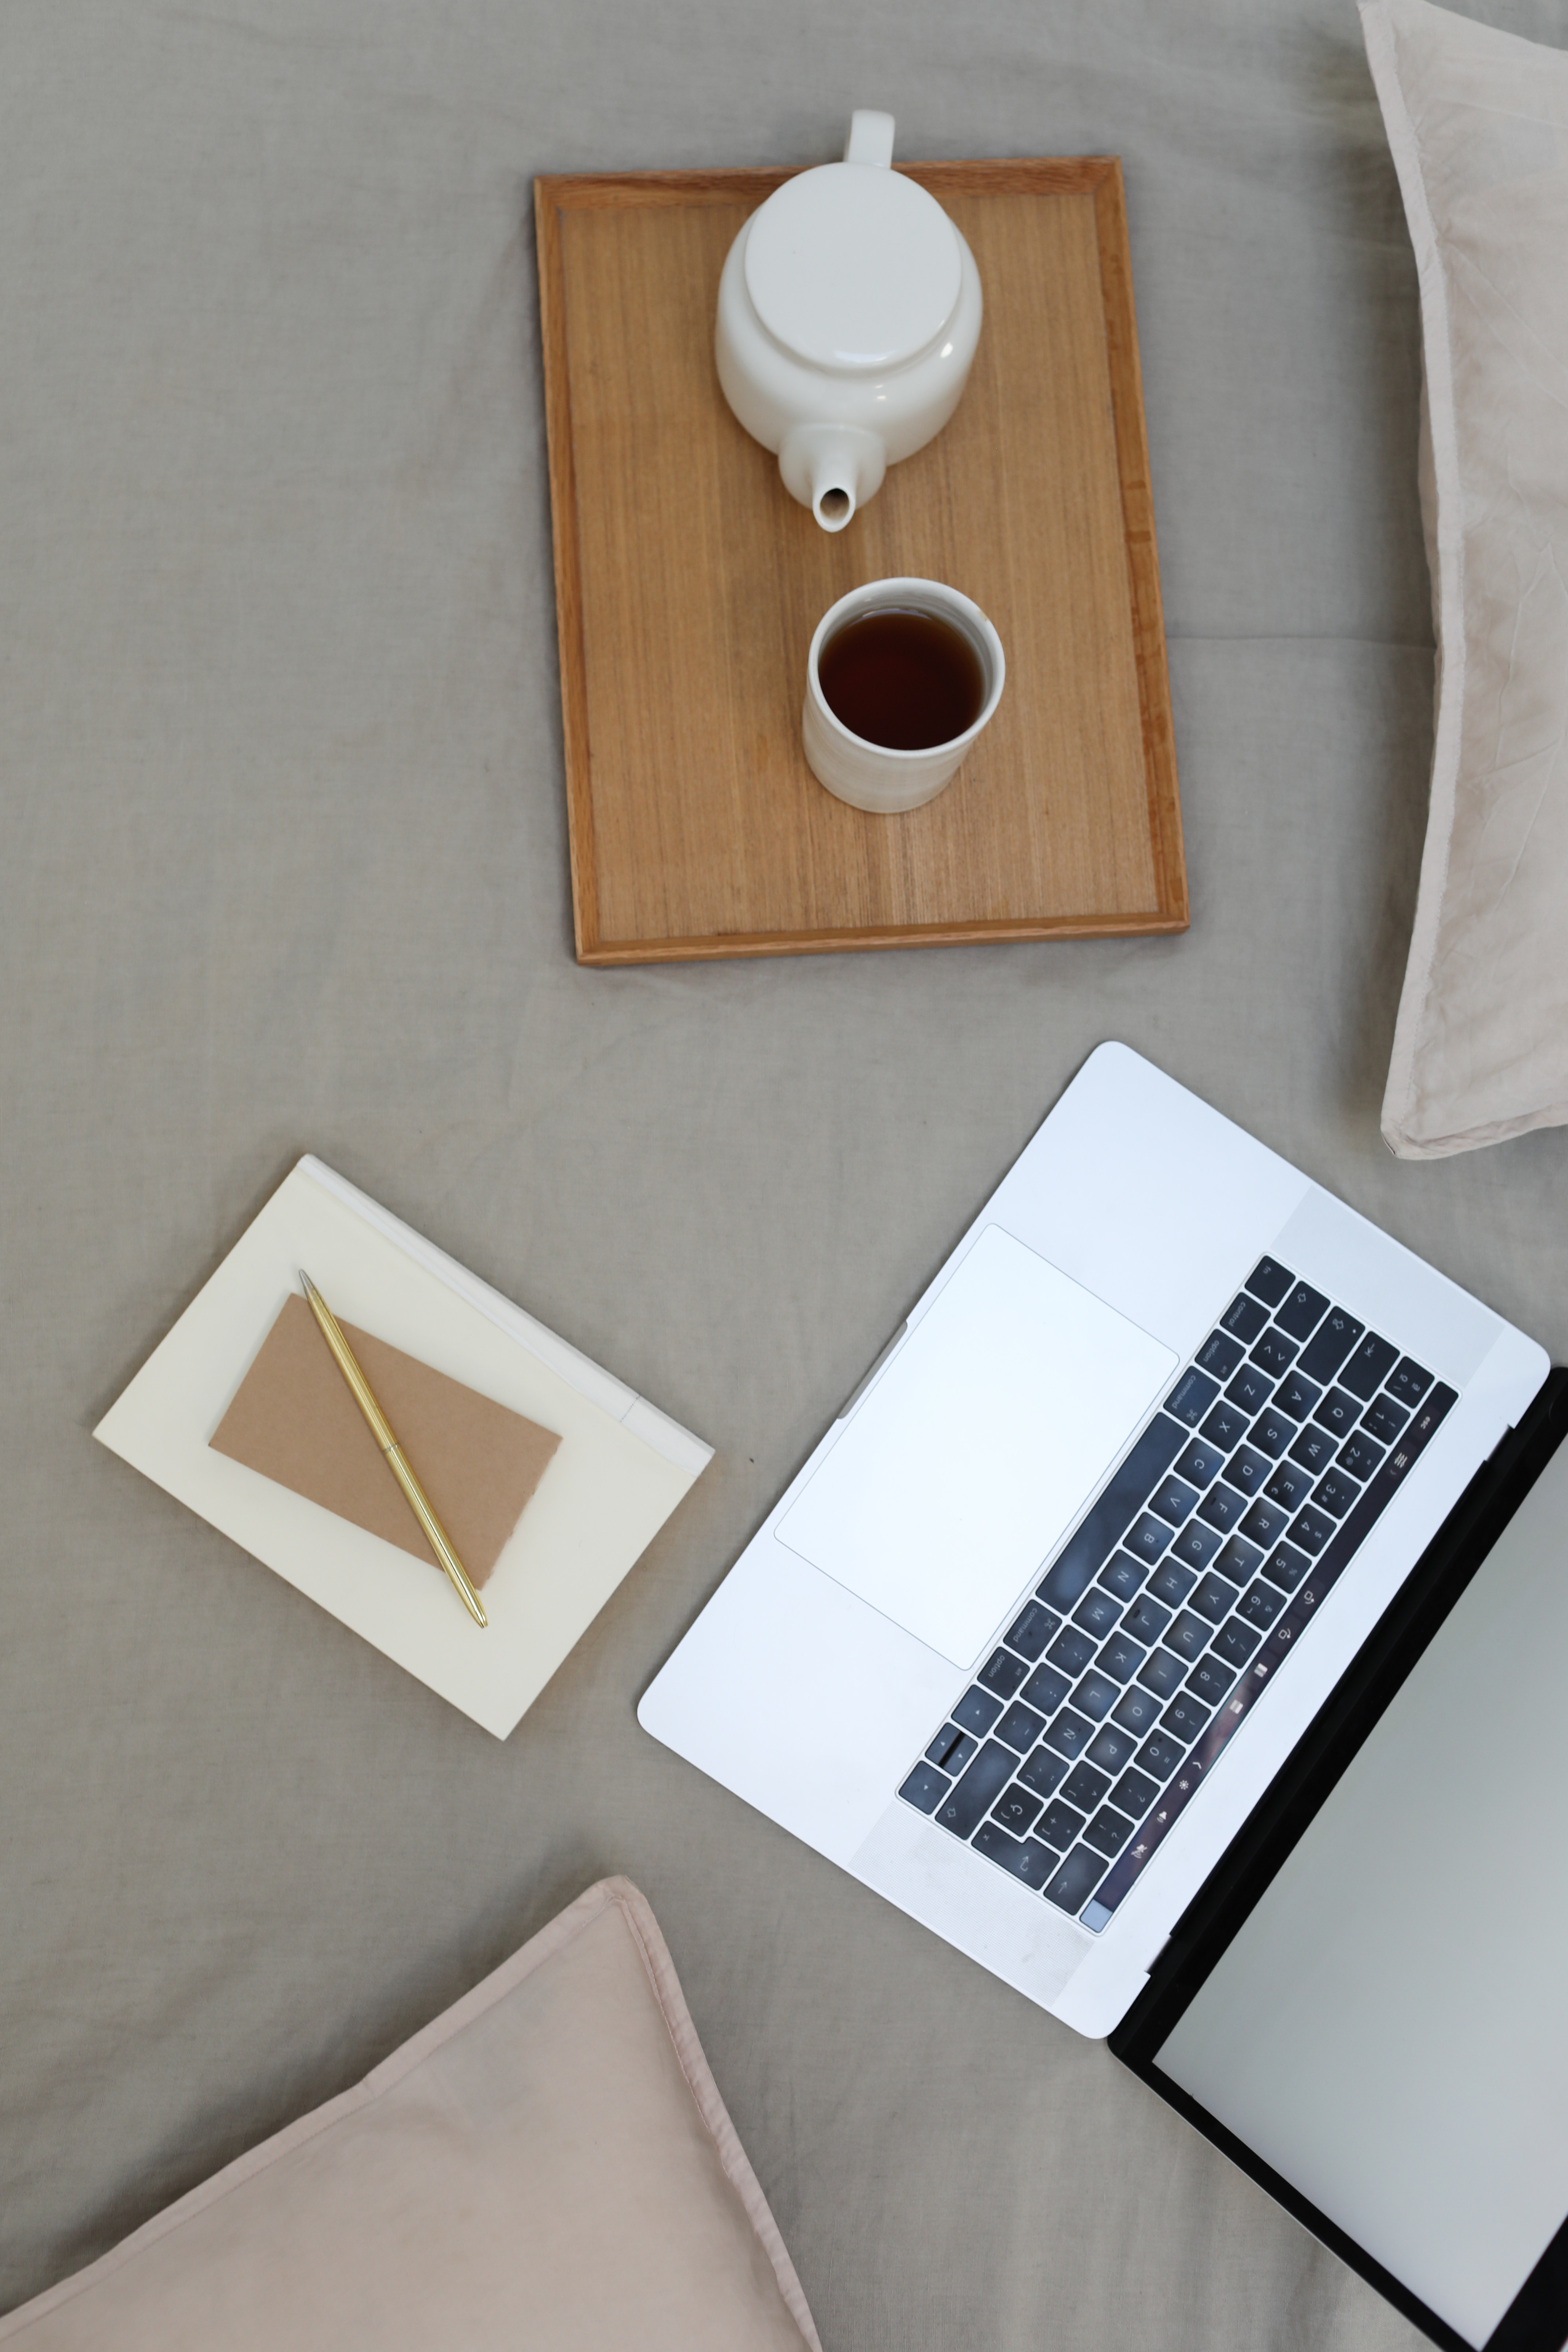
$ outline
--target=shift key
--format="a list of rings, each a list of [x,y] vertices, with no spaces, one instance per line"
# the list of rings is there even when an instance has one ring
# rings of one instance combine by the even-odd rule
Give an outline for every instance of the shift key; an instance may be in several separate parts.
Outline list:
[[[967,1840],[1006,1785],[1019,1759],[999,1741],[988,1740],[932,1818],[959,1837]]]

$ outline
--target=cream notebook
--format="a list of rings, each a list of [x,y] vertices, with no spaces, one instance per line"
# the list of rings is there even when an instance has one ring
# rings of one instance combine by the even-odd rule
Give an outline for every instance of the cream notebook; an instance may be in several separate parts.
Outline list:
[[[100,1440],[500,1738],[505,1738],[710,1460],[713,1451],[311,1157],[300,1160],[96,1429]],[[560,1438],[483,1588],[489,1629],[480,1631],[432,1565],[208,1444],[305,1267],[339,1316]]]

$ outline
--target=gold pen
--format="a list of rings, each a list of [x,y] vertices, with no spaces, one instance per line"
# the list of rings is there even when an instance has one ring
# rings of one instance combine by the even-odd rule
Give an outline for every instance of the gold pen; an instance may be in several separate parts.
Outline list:
[[[300,1270],[305,1295],[325,1339],[379,1446],[447,1576],[477,1624],[487,1627],[488,1615],[387,1422],[339,1324],[308,1275]]]

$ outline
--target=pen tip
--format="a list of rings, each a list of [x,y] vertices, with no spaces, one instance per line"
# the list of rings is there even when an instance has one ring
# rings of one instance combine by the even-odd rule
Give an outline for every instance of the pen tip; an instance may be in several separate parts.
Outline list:
[[[300,1269],[300,1276],[303,1287],[304,1293],[308,1297],[313,1294],[315,1287],[307,1273]]]

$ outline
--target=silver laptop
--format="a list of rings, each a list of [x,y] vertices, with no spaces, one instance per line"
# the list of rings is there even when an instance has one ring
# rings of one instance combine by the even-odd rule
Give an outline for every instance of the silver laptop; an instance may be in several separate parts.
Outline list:
[[[640,1704],[639,1722],[660,1740],[1081,2033],[1108,2034],[1134,2000],[1167,1937],[1477,1470],[1541,1388],[1549,1362],[1542,1349],[1130,1050],[1113,1043],[1095,1051],[872,1367]]]
[[[641,1703],[648,1731],[1070,2026],[1097,2036],[1449,2352],[1547,2352],[1568,2339],[1568,1864],[1563,1860],[1561,1727],[1568,1675],[1568,1382],[1536,1345],[1131,1052],[1096,1051],[879,1358]]]

